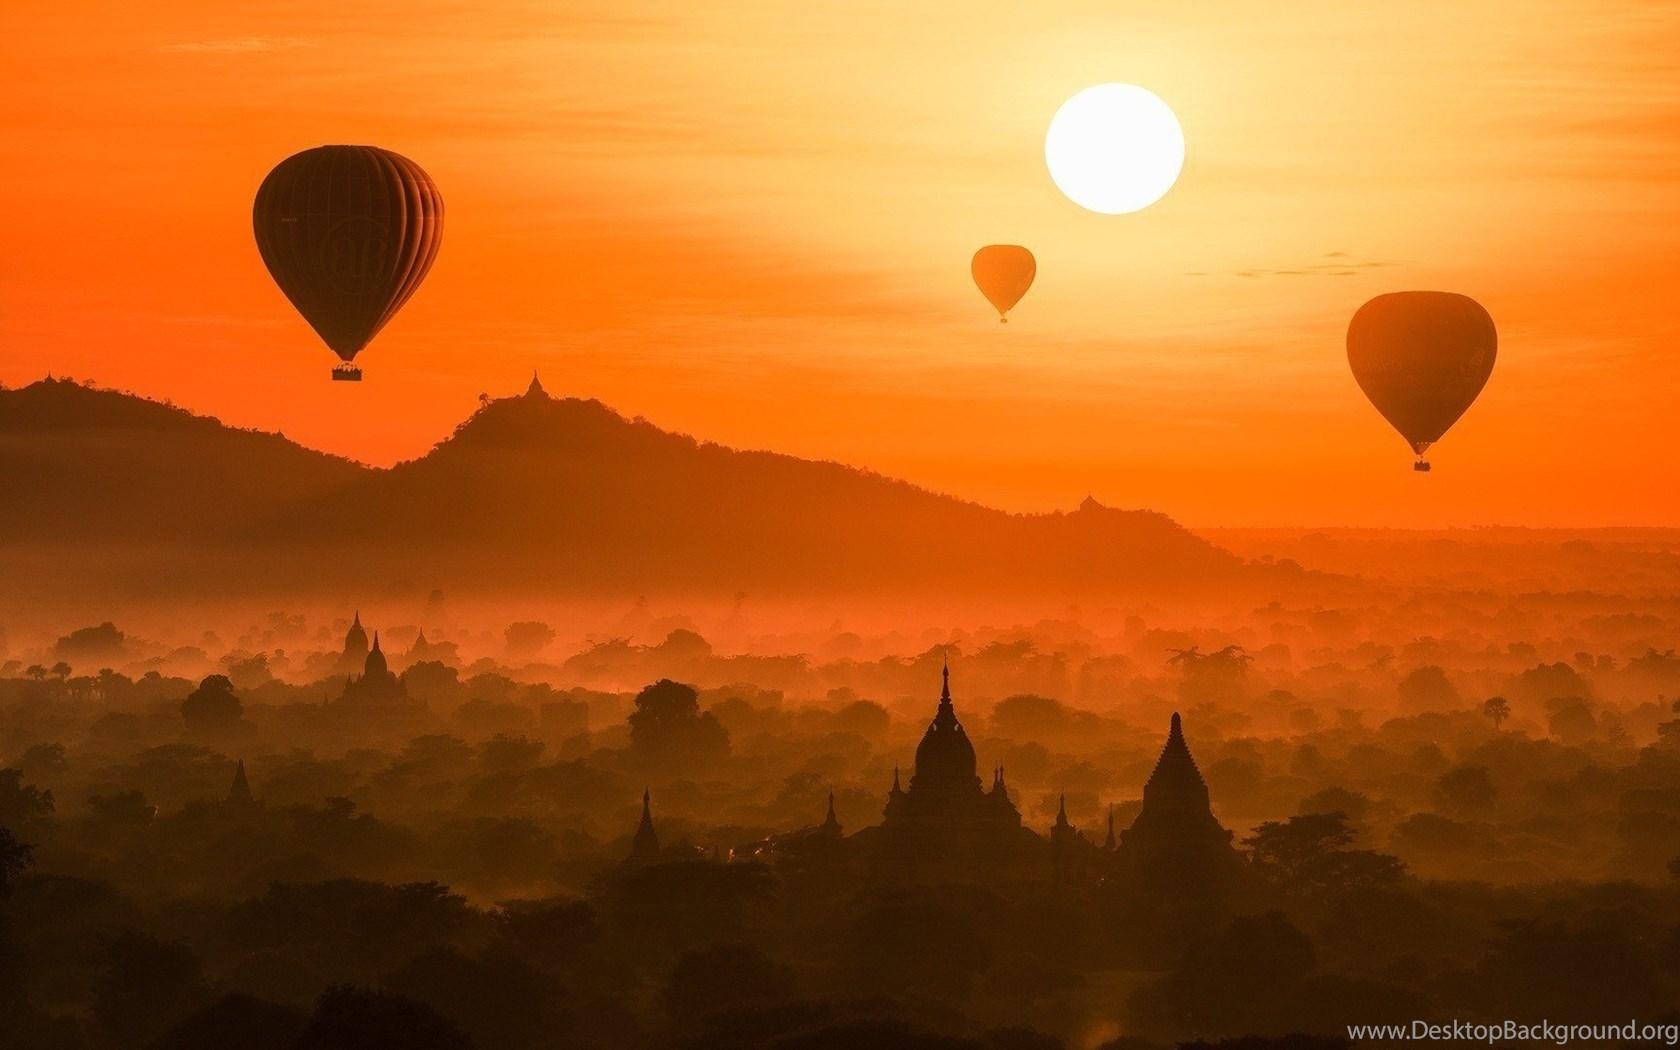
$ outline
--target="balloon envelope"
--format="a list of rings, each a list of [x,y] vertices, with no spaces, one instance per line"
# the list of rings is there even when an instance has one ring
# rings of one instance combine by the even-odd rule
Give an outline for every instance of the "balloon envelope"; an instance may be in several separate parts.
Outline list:
[[[369,146],[330,145],[292,155],[274,168],[259,187],[253,207],[254,232],[261,256],[280,289],[326,343],[345,362],[351,361],[413,294],[435,259],[441,242],[443,202],[429,176],[415,162],[387,150]]]
[[[1490,376],[1496,357],[1497,335],[1493,319],[1481,305],[1467,296],[1439,291],[1407,291],[1381,295],[1369,301],[1355,313],[1347,332],[1347,357],[1357,383],[1378,411],[1407,441],[1419,457],[1448,430],[1475,400]]]
[[[975,282],[985,296],[998,311],[1001,318],[1016,305],[1030,287],[1036,274],[1036,262],[1030,250],[1018,245],[988,245],[976,251],[971,264],[971,270]]]

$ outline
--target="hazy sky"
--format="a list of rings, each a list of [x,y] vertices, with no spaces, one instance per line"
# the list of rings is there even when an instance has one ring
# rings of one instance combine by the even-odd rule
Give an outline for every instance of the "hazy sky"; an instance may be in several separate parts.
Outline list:
[[[1680,523],[1677,288],[1680,257],[1680,6],[1640,2],[1200,3],[449,2],[76,4],[11,0],[1,45],[9,105],[0,110],[0,187],[9,220],[0,248],[0,382],[22,384],[50,371],[142,393],[378,464],[422,454],[487,393],[516,393],[537,366],[551,392],[588,396],[704,438],[850,462],[1013,509],[1069,508],[1089,492],[1111,505],[1157,507],[1191,523]],[[441,255],[424,287],[363,356],[360,386],[328,382],[332,357],[273,286],[251,240],[250,199],[267,170],[290,152],[327,142],[370,142],[405,153],[431,172],[449,207]],[[1342,336],[1350,313],[1375,293],[1437,287],[1475,295],[1500,325],[1500,361],[1481,400],[1438,448],[1434,475],[1414,476],[1404,444],[1364,401],[1347,372]],[[1176,109],[1189,144],[1184,176],[1163,202],[1135,216],[1096,216],[1061,198],[1044,170],[1042,136],[1055,107],[1080,88],[1110,79],[1144,84]],[[985,242],[1024,242],[1039,257],[1039,281],[1004,327],[969,283],[969,255]]]

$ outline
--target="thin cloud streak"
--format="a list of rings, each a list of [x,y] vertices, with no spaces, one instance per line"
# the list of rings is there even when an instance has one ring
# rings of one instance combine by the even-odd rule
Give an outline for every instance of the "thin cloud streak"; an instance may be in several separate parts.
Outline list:
[[[252,36],[210,40],[183,42],[163,45],[156,49],[162,53],[179,54],[234,55],[258,54],[318,47],[314,41],[290,37],[262,37]]]

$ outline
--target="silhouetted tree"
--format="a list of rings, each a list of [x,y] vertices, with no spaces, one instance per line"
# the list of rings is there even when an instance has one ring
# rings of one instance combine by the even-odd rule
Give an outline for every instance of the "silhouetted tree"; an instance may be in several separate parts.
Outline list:
[[[1447,677],[1445,671],[1440,666],[1426,665],[1414,669],[1401,679],[1398,688],[1398,696],[1403,707],[1413,711],[1441,711],[1460,707],[1461,697],[1458,690]]]
[[[1548,729],[1551,736],[1570,744],[1580,744],[1589,740],[1596,734],[1598,727],[1591,705],[1585,698],[1578,696],[1567,696],[1548,699]]]
[[[107,948],[104,969],[95,986],[93,1012],[100,1025],[122,1046],[142,1046],[167,1030],[199,1005],[206,993],[198,959],[186,945],[164,942],[143,933],[125,932],[112,939]]]
[[[964,1003],[996,960],[1002,933],[995,923],[976,923],[975,915],[997,912],[1001,906],[995,895],[978,891],[962,892],[943,889],[917,889],[881,895],[864,903],[842,945],[842,958],[855,985],[871,993],[926,998],[949,1004]]]
[[[33,847],[16,839],[9,828],[0,825],[0,901],[10,895],[13,885],[33,861]]]
[[[182,702],[181,709],[183,719],[192,730],[207,732],[222,732],[237,726],[243,716],[243,706],[235,694],[232,681],[227,675],[213,674],[204,678],[196,689]]]
[[[332,972],[370,978],[386,971],[429,945],[453,943],[463,939],[475,918],[463,899],[437,883],[416,883],[394,886],[358,879],[338,879],[316,883],[272,883],[264,895],[236,906],[229,915],[227,930],[230,942],[246,950],[285,950],[331,963]]]
[[[293,1046],[295,1050],[458,1050],[472,1050],[472,1041],[456,1027],[428,1007],[405,997],[339,984],[322,993],[314,1013]]]
[[[117,698],[121,691],[132,684],[131,680],[109,667],[99,668],[95,680],[100,698],[108,701]]]
[[[50,672],[62,682],[72,673],[72,666],[68,663],[61,660],[53,664]]]
[[[1392,883],[1404,874],[1404,865],[1396,856],[1352,848],[1355,834],[1344,813],[1332,812],[1297,815],[1284,822],[1264,822],[1242,843],[1250,849],[1250,860],[1256,871],[1284,892],[1310,897],[1328,897],[1364,887]]]
[[[147,825],[156,817],[156,808],[139,790],[130,790],[106,795],[92,795],[88,800],[89,818],[92,823],[104,832]]]
[[[662,952],[679,952],[716,943],[743,939],[771,900],[776,878],[765,865],[754,863],[720,864],[697,860],[655,864],[626,872],[612,882],[604,900],[606,925],[617,936]]]
[[[1438,780],[1435,791],[1437,804],[1446,811],[1468,816],[1484,814],[1491,810],[1497,796],[1497,792],[1492,782],[1488,768],[1480,766],[1463,766],[1449,771]]]
[[[570,971],[584,961],[600,940],[601,931],[594,907],[584,900],[509,901],[502,905],[497,917],[497,932],[523,955],[534,960],[553,972],[562,973]]]
[[[22,783],[22,770],[14,768],[0,769],[0,824],[26,832],[28,828],[46,820],[54,810],[53,792]]]
[[[990,716],[990,724],[994,732],[1008,737],[1029,739],[1053,735],[1066,730],[1069,717],[1068,709],[1057,700],[1029,694],[1009,696],[997,703]]]
[[[711,644],[700,634],[691,630],[680,628],[669,632],[664,640],[651,650],[664,660],[688,663],[693,663],[710,657],[714,653]]]
[[[401,680],[411,696],[428,703],[436,703],[448,700],[460,689],[459,674],[457,670],[439,661],[423,660],[408,667],[401,676]]]
[[[709,1015],[725,1011],[767,1008],[791,999],[794,993],[794,982],[790,972],[757,949],[740,945],[716,945],[687,953],[678,962],[667,984],[663,997],[665,1008],[678,1028],[692,1028]]]
[[[573,1045],[568,1036],[573,1027],[569,1002],[556,979],[513,953],[494,950],[473,956],[452,947],[434,947],[417,955],[381,982],[389,990],[423,1004],[468,1036],[476,1047],[516,1047],[542,1050]]]
[[[892,717],[883,705],[872,701],[859,699],[849,702],[835,713],[835,724],[841,731],[853,733],[873,742],[883,738],[890,729]]]
[[[510,624],[504,632],[508,651],[512,654],[520,656],[534,656],[554,640],[555,633],[550,626],[539,621],[521,621]]]
[[[1362,821],[1371,808],[1371,799],[1364,794],[1338,787],[1329,787],[1303,799],[1297,808],[1300,814],[1327,814],[1340,813],[1350,821]]]
[[[1522,698],[1534,703],[1541,703],[1554,697],[1565,696],[1591,697],[1593,692],[1588,682],[1574,668],[1560,661],[1549,664],[1541,664],[1523,671],[1509,687]]]
[[[223,662],[228,677],[238,689],[255,689],[275,679],[270,667],[267,654],[263,653],[253,654],[230,654]]]
[[[1242,646],[1233,644],[1206,654],[1195,646],[1184,649],[1173,649],[1168,664],[1179,667],[1183,676],[1179,685],[1180,696],[1188,702],[1203,703],[1229,700],[1234,692],[1242,686],[1253,658]]]
[[[107,620],[96,626],[83,627],[72,631],[69,635],[61,637],[54,643],[53,654],[62,659],[72,659],[91,662],[106,661],[119,661],[124,654],[126,639],[124,633]]]
[[[1482,713],[1488,720],[1492,722],[1496,731],[1502,726],[1503,722],[1509,718],[1511,711],[1509,702],[1502,696],[1494,696],[1485,701],[1482,707]]]
[[[1605,1017],[1651,1016],[1673,1005],[1659,977],[1654,940],[1641,931],[1631,933],[1590,914],[1574,920],[1530,919],[1506,922],[1477,969],[1475,979],[1489,1010],[1503,1011],[1506,1016],[1542,1016],[1563,1023],[1584,1023]]]
[[[641,690],[628,717],[632,746],[642,756],[655,762],[689,768],[711,764],[728,756],[729,734],[712,713],[699,711],[697,691],[691,686],[662,678]]]
[[[1279,912],[1236,919],[1213,939],[1192,946],[1177,966],[1164,977],[1137,990],[1126,1004],[1132,1025],[1146,1032],[1168,1034],[1189,1031],[1213,1035],[1278,1034],[1292,1026],[1286,1010],[1292,993],[1317,964],[1312,940]]]
[[[543,742],[525,737],[498,733],[479,747],[480,760],[486,769],[501,772],[511,772],[527,770],[536,766],[545,747]]]
[[[182,1020],[150,1046],[149,1050],[290,1050],[307,1022],[306,1015],[287,1006],[240,994],[228,994]]]

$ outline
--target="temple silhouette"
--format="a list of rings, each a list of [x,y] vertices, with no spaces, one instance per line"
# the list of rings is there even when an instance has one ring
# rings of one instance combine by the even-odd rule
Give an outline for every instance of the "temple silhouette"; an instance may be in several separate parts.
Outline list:
[[[1232,844],[1232,832],[1221,826],[1213,815],[1209,790],[1185,741],[1180,714],[1173,713],[1166,744],[1144,788],[1142,808],[1132,825],[1121,833],[1116,853],[1117,875],[1152,891],[1213,889],[1231,878],[1241,861]]]
[[[976,752],[956,712],[946,664],[936,710],[918,746],[907,788],[901,770],[896,767],[880,824],[845,835],[834,811],[832,791],[823,822],[731,848],[726,859],[817,871],[888,884],[999,884],[1050,883],[1066,886],[1108,885],[1158,895],[1207,898],[1230,889],[1243,868],[1229,831],[1214,817],[1209,790],[1188,748],[1180,715],[1174,712],[1160,756],[1143,789],[1142,807],[1131,825],[1117,833],[1111,806],[1103,845],[1093,843],[1069,821],[1063,796],[1054,823],[1043,836],[1026,826],[1008,790],[1003,766],[994,766],[989,787],[981,785]],[[625,865],[642,866],[662,860],[692,860],[712,855],[691,845],[662,854],[653,823],[649,792],[644,791],[642,815]]]
[[[343,648],[333,664],[335,673],[342,676],[342,687],[337,697],[327,697],[329,706],[346,715],[353,716],[362,729],[398,724],[415,716],[424,706],[411,697],[401,676],[393,671],[377,630],[370,636],[357,611],[346,634]],[[397,656],[407,667],[423,659],[434,659],[453,652],[452,647],[428,644],[421,633],[407,654]]]
[[[355,614],[351,625],[347,632],[343,649],[337,664],[338,673],[348,676],[362,672],[369,655],[369,636],[361,623],[358,610]]]
[[[893,881],[1000,881],[1031,875],[1042,840],[1026,827],[1008,793],[1001,766],[994,768],[990,789],[984,788],[977,772],[977,755],[953,707],[948,665],[942,669],[942,688],[935,714],[917,748],[908,790],[903,788],[897,769],[879,826],[860,831],[847,840],[866,853],[871,875]]]

